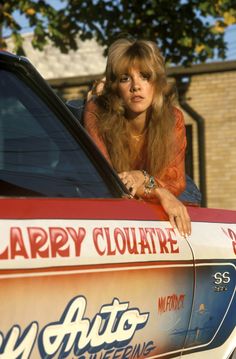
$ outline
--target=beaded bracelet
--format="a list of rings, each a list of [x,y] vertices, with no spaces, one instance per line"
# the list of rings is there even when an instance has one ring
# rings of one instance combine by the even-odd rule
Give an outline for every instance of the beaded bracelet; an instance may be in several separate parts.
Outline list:
[[[144,181],[143,183],[146,188],[148,188],[152,189],[156,184],[155,179],[152,175],[148,175],[146,171],[144,170],[142,170],[142,172],[144,176]],[[148,182],[147,184],[147,179],[149,176]]]
[[[158,187],[155,185],[151,188],[147,187],[144,187],[144,197],[147,198],[148,198],[152,191],[156,188]]]
[[[143,181],[144,189],[144,196],[147,197],[148,197],[148,196],[151,192],[151,191],[157,187],[158,187],[155,181],[155,178],[153,176],[146,174],[148,173],[144,170],[142,170],[142,172],[144,176],[144,183]],[[148,177],[148,181],[147,183],[147,179]]]
[[[155,187],[153,186],[156,186],[155,180],[153,176],[149,176],[149,181],[147,185],[146,183],[146,187],[151,189]]]

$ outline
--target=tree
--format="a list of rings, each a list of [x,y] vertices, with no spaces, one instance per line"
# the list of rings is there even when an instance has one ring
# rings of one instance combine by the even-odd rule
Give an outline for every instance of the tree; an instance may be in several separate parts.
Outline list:
[[[11,29],[11,36],[15,45],[15,53],[24,55],[21,26],[16,19],[16,12],[23,14],[28,22],[29,27],[33,28],[33,35],[32,45],[41,51],[48,41],[52,41],[64,54],[70,49],[77,49],[78,43],[78,37],[82,40],[94,38],[107,49],[110,43],[122,34],[140,38],[150,39],[158,43],[167,61],[176,64],[185,64],[202,61],[215,56],[224,59],[226,54],[225,29],[230,25],[236,23],[236,15],[235,0],[170,0],[132,0],[59,0],[61,8],[57,10],[45,0],[34,1],[30,0],[12,0],[0,5],[0,23],[4,29]],[[1,48],[7,45],[5,39],[1,38]]]

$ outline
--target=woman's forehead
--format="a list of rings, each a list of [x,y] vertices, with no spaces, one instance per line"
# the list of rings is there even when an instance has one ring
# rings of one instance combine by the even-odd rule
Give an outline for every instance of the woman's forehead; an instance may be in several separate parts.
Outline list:
[[[134,72],[145,72],[151,73],[152,71],[149,63],[149,66],[146,62],[134,59],[133,60],[122,62],[119,63],[115,72],[118,74],[123,74],[121,73],[130,74]]]

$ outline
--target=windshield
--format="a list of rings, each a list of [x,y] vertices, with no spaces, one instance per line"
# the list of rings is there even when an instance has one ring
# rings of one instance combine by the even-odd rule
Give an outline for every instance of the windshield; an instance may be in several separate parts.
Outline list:
[[[5,70],[0,70],[0,196],[35,196],[58,197],[86,197],[90,198],[113,197],[100,175],[80,145],[43,101],[15,74]]]

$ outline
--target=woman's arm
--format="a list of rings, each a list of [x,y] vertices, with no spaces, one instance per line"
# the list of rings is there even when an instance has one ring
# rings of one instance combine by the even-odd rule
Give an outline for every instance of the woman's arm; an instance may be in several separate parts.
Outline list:
[[[163,170],[161,175],[153,177],[148,174],[144,171],[140,170],[119,173],[120,177],[132,194],[145,200],[159,202],[169,217],[170,222],[173,227],[177,227],[181,235],[188,236],[191,232],[191,222],[186,208],[181,201],[176,198],[185,188],[186,184],[185,175],[185,160],[186,138],[184,118],[182,112],[176,108],[175,111],[176,120],[175,129],[175,148],[169,165]]]
[[[175,146],[170,163],[162,172],[160,176],[155,176],[155,180],[160,187],[167,189],[176,196],[183,192],[186,186],[185,173],[185,154],[187,141],[186,140],[186,135],[184,119],[183,114],[179,109],[175,108],[175,115],[176,119],[175,130],[174,137],[175,135]]]
[[[132,171],[123,172],[119,174],[120,178],[133,195],[137,197],[142,197],[144,200],[153,202],[160,203],[164,210],[167,214],[170,222],[173,228],[177,228],[180,234],[185,237],[191,235],[191,223],[189,215],[187,209],[181,201],[177,199],[175,195],[170,192],[167,188],[164,188],[158,185],[153,178],[146,174],[145,171],[136,170]]]

